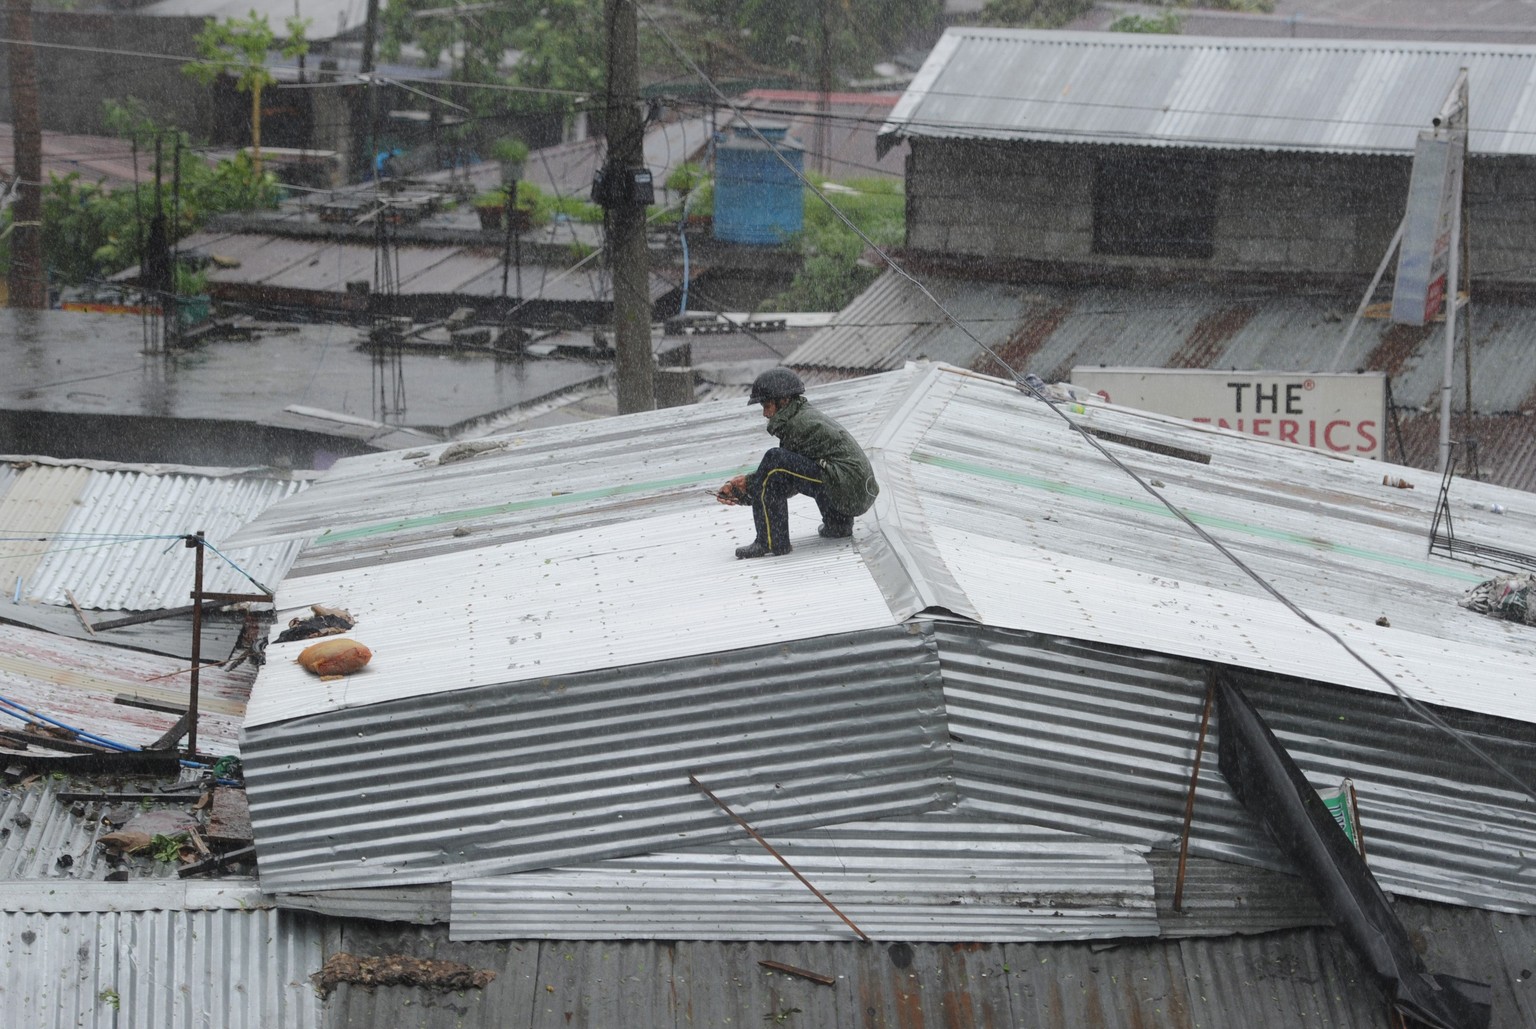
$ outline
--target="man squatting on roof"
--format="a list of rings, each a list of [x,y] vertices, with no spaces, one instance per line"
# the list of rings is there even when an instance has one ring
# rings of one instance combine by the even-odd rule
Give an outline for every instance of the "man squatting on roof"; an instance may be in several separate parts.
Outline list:
[[[814,498],[822,516],[819,535],[826,538],[851,537],[853,519],[870,508],[879,492],[868,457],[849,433],[833,419],[818,410],[804,396],[804,386],[798,376],[787,368],[774,368],[759,375],[752,386],[748,404],[761,404],[768,430],[781,444],[766,451],[755,473],[730,479],[716,495],[720,503],[751,505],[756,532],[753,543],[735,550],[738,559],[790,553],[787,500],[798,493]]]

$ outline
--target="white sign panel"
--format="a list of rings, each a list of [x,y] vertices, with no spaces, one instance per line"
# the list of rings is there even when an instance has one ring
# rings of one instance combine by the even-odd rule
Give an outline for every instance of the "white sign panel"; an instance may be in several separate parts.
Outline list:
[[[1104,396],[1110,403],[1202,422],[1243,433],[1327,451],[1374,459],[1382,458],[1386,419],[1386,376],[1379,372],[1342,374],[1130,368],[1074,367],[1071,384]]]
[[[1450,290],[1447,283],[1453,224],[1459,218],[1467,132],[1467,79],[1463,70],[1446,101],[1432,131],[1419,133],[1413,162],[1398,265],[1391,306],[1391,321],[1420,327],[1437,316]]]

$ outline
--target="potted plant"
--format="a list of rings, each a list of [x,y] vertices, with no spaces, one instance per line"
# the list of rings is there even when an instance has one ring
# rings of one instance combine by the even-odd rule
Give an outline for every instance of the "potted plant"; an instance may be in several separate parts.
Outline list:
[[[511,138],[502,138],[495,141],[490,148],[492,157],[497,161],[500,167],[502,183],[507,186],[522,179],[528,148],[522,141]]]
[[[684,162],[674,169],[666,178],[665,185],[668,190],[678,193],[685,198],[707,180],[707,174],[701,166],[692,162]]]
[[[505,190],[497,189],[478,194],[472,202],[482,230],[497,230],[503,228],[507,196]]]

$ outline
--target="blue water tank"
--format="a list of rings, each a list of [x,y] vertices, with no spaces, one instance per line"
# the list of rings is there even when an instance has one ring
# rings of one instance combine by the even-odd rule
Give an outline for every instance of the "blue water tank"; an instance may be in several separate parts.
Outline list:
[[[716,146],[714,213],[714,238],[724,242],[761,245],[779,245],[803,229],[803,150],[799,142],[788,136],[788,125],[754,122],[757,133],[742,123],[732,124],[730,136]]]

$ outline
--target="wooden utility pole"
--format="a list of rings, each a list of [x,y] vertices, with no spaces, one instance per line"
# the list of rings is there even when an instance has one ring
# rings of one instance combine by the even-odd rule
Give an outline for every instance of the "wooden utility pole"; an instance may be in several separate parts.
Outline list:
[[[41,214],[42,164],[36,57],[33,45],[30,0],[7,0],[10,43],[9,76],[13,100],[14,164],[16,195],[13,214],[12,261],[9,276],[9,302],[12,307],[42,309],[47,307],[47,290],[42,257]]]
[[[644,170],[644,125],[640,111],[637,58],[637,15],[630,0],[605,0],[608,47],[606,98],[607,158],[603,169],[605,222],[613,289],[618,407],[620,413],[654,410],[654,362],[651,338],[648,253],[645,235],[646,202],[635,194],[636,173]]]
[[[831,174],[830,150],[830,125],[831,111],[830,97],[832,80],[831,43],[828,6],[831,0],[821,0],[819,11],[818,92],[818,113],[814,135],[815,157],[815,167],[824,177]]]

